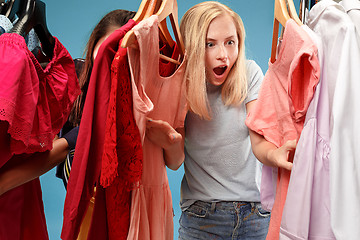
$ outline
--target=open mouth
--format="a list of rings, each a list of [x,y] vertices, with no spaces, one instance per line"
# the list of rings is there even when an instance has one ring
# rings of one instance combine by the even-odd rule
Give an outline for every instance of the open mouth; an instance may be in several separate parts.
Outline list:
[[[213,70],[216,75],[220,76],[226,71],[227,67],[228,66],[223,66],[221,67],[217,67],[213,69]]]

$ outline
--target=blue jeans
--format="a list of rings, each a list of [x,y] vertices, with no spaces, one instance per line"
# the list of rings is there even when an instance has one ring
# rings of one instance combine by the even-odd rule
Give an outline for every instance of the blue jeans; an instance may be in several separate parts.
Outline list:
[[[219,239],[226,240],[235,240],[239,239],[244,240],[250,239],[255,240],[265,239],[268,231],[270,217],[270,213],[262,209],[260,203],[244,202],[222,202],[210,203],[201,201],[197,201],[183,212],[180,218],[179,239],[180,240],[202,239],[207,240]]]

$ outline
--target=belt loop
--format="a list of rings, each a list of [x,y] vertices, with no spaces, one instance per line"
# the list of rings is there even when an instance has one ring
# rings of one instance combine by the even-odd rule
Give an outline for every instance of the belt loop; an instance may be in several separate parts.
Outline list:
[[[255,203],[254,202],[250,202],[251,206],[251,211],[253,212],[255,209]]]
[[[216,206],[216,202],[212,202],[211,205],[211,210],[210,208],[211,213],[214,213]]]

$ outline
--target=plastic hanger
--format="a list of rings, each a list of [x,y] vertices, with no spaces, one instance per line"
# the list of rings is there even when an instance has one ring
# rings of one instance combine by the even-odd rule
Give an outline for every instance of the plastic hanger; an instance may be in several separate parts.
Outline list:
[[[20,34],[18,35],[26,36],[33,27],[41,43],[42,50],[49,59],[53,58],[53,52],[55,44],[55,40],[50,33],[47,27],[46,22],[45,3],[39,0],[24,0],[22,5],[20,7],[19,18],[10,32]]]
[[[172,26],[178,47],[180,52],[181,57],[181,61],[184,55],[184,45],[182,40],[178,23],[177,4],[176,0],[162,0],[161,4],[159,9],[155,15],[157,15],[160,23],[164,20],[165,20],[169,15]],[[137,48],[136,37],[133,31],[131,29],[124,37],[122,41],[121,47],[125,48],[128,47],[132,47]],[[165,60],[179,65],[181,63],[178,61],[168,57],[161,54],[160,53],[160,58]]]

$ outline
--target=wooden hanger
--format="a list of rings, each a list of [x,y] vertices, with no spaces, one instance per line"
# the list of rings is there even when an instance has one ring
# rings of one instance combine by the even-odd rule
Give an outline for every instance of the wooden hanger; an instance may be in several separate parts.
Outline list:
[[[283,29],[285,26],[287,21],[291,18],[299,25],[303,25],[296,12],[296,10],[294,4],[292,0],[280,0],[275,0],[274,11],[274,18],[273,35],[272,40],[271,57],[270,59],[271,63],[274,63],[276,59],[277,45],[278,41],[279,23],[283,26]],[[287,3],[288,3],[289,10],[288,10],[286,2]]]
[[[181,57],[181,61],[182,60],[185,50],[184,45],[182,40],[178,23],[178,11],[177,4],[176,0],[162,0],[161,4],[159,9],[155,15],[157,15],[160,23],[165,20],[168,15],[170,18],[176,41],[177,42]],[[121,47],[126,48],[126,47],[130,47],[137,48],[136,37],[133,30],[130,30],[124,37],[122,41]],[[160,58],[165,60],[179,65],[181,63],[180,62],[164,55],[160,54]],[[161,26],[161,24],[158,25]],[[163,24],[162,27],[164,26]]]
[[[276,55],[278,38],[279,28],[279,22],[284,28],[286,24],[286,23],[290,18],[285,1],[286,0],[275,0],[274,9],[274,19],[273,32],[272,43],[271,54],[270,63],[274,63],[276,59]]]
[[[138,10],[133,18],[133,19],[135,22],[139,22],[145,18],[145,14],[146,14],[148,9],[151,2],[154,2],[154,0],[152,1],[147,0],[143,0],[140,5]],[[153,5],[154,4],[150,5],[153,6]]]
[[[159,23],[160,35],[160,37],[163,42],[168,44],[171,48],[173,47],[175,43],[171,36],[167,27],[167,23],[165,18],[164,20]],[[161,6],[163,1],[162,0],[158,0],[156,4],[156,5],[154,13],[157,13],[159,10]]]
[[[303,24],[298,15],[294,4],[293,0],[286,0],[287,2],[290,16],[299,26],[303,25]]]
[[[175,38],[179,48],[181,56],[183,57],[185,52],[185,48],[184,45],[183,40],[180,33],[180,28],[178,22],[178,10],[177,1],[175,0],[163,0],[163,2],[161,6],[159,12],[158,10],[157,14],[159,18],[159,21],[163,21],[169,15],[170,19]]]
[[[135,15],[132,19],[137,23],[150,16],[151,16],[155,8],[156,2],[156,0],[143,0],[140,5],[138,10]],[[121,44],[122,48],[125,41],[126,42],[128,43],[127,45],[128,47],[137,48],[137,43],[135,34],[126,34],[123,39],[122,42],[122,46]],[[133,32],[131,29],[129,32]]]

